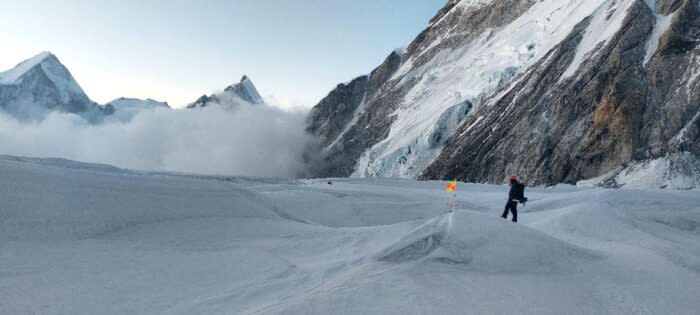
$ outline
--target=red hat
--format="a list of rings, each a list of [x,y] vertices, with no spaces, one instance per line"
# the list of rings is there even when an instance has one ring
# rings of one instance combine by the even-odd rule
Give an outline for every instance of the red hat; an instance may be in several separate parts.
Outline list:
[[[518,180],[518,177],[514,175],[511,175],[509,179],[512,181],[514,180]]]

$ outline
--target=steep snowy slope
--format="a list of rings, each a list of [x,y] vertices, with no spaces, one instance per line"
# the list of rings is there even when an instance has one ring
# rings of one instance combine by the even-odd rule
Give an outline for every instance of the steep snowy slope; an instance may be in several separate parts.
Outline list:
[[[13,69],[0,73],[0,108],[22,119],[35,119],[42,116],[46,111],[58,110],[63,112],[76,113],[93,120],[100,114],[100,108],[88,98],[70,73],[52,53],[43,52],[22,62]]]
[[[279,179],[222,177],[135,172],[104,165],[86,164],[57,159],[38,159],[0,156],[0,313],[79,314],[595,314],[694,314],[700,307],[700,212],[698,191],[620,190],[579,188],[571,186],[528,189],[529,203],[521,209],[519,225],[498,218],[508,187],[462,183],[457,193],[458,212],[446,215],[449,198],[442,189],[443,183],[382,179],[353,179],[294,181]]]
[[[207,106],[213,103],[219,102],[223,99],[232,97],[240,99],[251,104],[260,104],[264,102],[251,80],[245,75],[241,78],[240,82],[229,86],[222,92],[217,94],[213,94],[209,96],[204,95],[194,102],[188,105],[187,108],[199,108]]]
[[[324,146],[325,168],[318,172],[320,176],[459,178],[471,181],[499,182],[512,171],[522,174],[532,183],[570,182],[602,175],[633,159],[657,158],[675,150],[667,141],[688,124],[698,109],[698,95],[692,87],[700,81],[695,74],[698,36],[697,2],[661,0],[549,0],[539,1],[519,0],[493,1],[451,0],[431,21],[428,27],[406,49],[393,52],[384,63],[370,74],[338,87],[316,106],[309,116],[309,130],[320,138]],[[594,108],[610,108],[615,115],[600,115],[594,126],[589,123]],[[633,103],[618,110],[619,99]],[[697,148],[696,137],[687,141]],[[634,131],[633,125],[646,126]],[[642,115],[645,122],[636,123]]]

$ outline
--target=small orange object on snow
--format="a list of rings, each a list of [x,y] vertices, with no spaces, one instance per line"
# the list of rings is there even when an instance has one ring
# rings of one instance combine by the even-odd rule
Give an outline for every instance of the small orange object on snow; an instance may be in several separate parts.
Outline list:
[[[454,180],[450,182],[449,182],[445,187],[448,192],[453,192],[457,190],[457,182],[458,181]]]

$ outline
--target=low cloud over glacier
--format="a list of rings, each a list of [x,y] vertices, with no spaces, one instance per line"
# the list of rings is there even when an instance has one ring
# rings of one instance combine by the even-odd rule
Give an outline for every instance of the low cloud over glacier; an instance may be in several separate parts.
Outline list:
[[[110,117],[100,124],[90,124],[82,118],[73,114],[52,113],[38,121],[20,121],[0,111],[0,154],[40,157],[58,157],[81,161],[103,163],[137,170],[160,170],[223,175],[296,177],[304,175],[305,167],[302,155],[312,143],[312,138],[304,131],[304,111],[286,111],[266,104],[251,105],[236,99],[227,99],[214,106],[192,110],[180,110],[158,109],[146,110],[125,121]]]

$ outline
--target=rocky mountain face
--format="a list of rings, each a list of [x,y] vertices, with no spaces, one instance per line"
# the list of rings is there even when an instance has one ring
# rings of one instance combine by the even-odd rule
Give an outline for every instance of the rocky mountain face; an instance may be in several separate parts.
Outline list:
[[[693,170],[696,159],[678,159],[678,155],[687,152],[700,157],[700,140],[698,136],[700,100],[698,75],[700,71],[700,11],[696,2],[688,1],[659,1],[654,7],[653,2],[629,1],[622,24],[607,42],[588,52],[581,65],[574,71],[567,72],[582,44],[591,33],[586,32],[596,20],[596,16],[582,21],[570,36],[533,67],[508,91],[491,105],[481,108],[464,123],[437,159],[423,174],[424,178],[458,178],[464,180],[499,182],[508,174],[520,174],[531,184],[571,183],[613,172],[621,173],[620,166],[645,160],[665,159],[691,165],[685,166],[690,172],[672,175],[669,168],[658,176],[698,175]],[[608,10],[597,13],[607,15],[612,10],[622,8],[610,5]],[[619,186],[615,180],[605,185]],[[662,33],[656,27],[666,27]],[[647,51],[656,46],[655,52]]]
[[[264,102],[253,83],[245,74],[241,79],[240,82],[229,86],[222,92],[217,94],[207,95],[202,96],[194,102],[188,105],[187,108],[202,108],[214,103],[219,103],[223,99],[229,97],[237,98],[251,104],[260,104]]]
[[[698,187],[700,182],[700,114],[700,3],[696,0],[452,0],[432,19],[428,27],[403,51],[392,53],[386,61],[369,75],[340,85],[315,107],[309,116],[308,129],[319,137],[323,145],[324,166],[318,176],[396,176],[500,183],[510,174],[518,174],[529,184],[575,183],[581,180],[595,178],[595,185],[616,186],[632,184],[636,179],[654,177],[654,185],[681,188]]]
[[[91,121],[98,120],[105,110],[89,99],[69,72],[54,55],[48,52],[43,52],[19,64],[13,69],[0,73],[0,108],[18,118],[25,120],[32,120],[54,110],[78,114]]]

